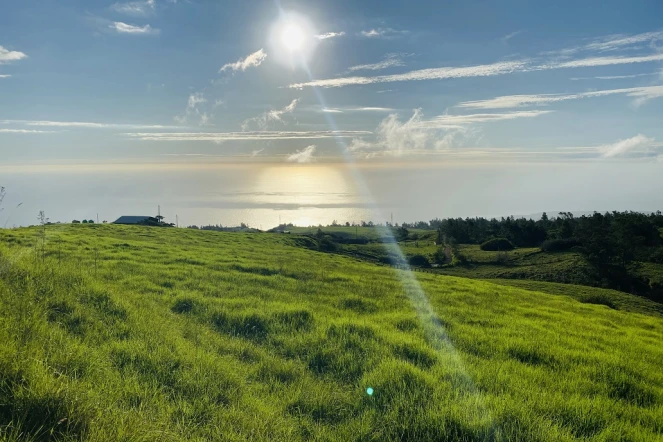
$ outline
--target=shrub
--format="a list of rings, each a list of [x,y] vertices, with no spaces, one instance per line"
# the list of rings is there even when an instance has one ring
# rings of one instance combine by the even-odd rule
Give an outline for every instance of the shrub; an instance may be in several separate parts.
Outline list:
[[[414,255],[409,258],[409,264],[413,266],[424,267],[429,267],[430,263],[427,257],[423,255],[419,254],[418,255]]]
[[[514,249],[514,245],[506,238],[494,238],[485,242],[480,245],[481,250],[486,251],[509,251]]]
[[[570,238],[563,239],[555,239],[544,241],[540,247],[541,250],[545,252],[556,252],[567,251],[571,249],[579,244],[577,240]]]
[[[650,262],[663,264],[663,246],[660,246],[654,250],[651,254],[649,258]]]

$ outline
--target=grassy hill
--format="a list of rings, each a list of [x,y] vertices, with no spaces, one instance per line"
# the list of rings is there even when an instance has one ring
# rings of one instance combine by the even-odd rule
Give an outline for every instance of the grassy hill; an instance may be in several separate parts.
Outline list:
[[[607,441],[650,441],[663,439],[663,319],[653,309],[649,315],[629,312],[545,292],[545,285],[521,288],[484,281],[391,269],[340,255],[320,253],[299,247],[297,235],[224,233],[178,229],[100,225],[69,225],[0,231],[0,440],[165,440],[290,440]]]

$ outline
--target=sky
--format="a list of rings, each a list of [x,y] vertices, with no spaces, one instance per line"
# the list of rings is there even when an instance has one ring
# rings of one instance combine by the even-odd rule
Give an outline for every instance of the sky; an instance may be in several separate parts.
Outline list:
[[[596,199],[609,206],[610,194],[597,184],[571,209],[552,190],[552,184],[583,169],[594,174],[588,183],[604,183],[608,174],[634,190],[608,209],[648,207],[655,211],[663,202],[644,177],[663,175],[663,8],[661,1],[603,1],[600,8],[587,2],[475,1],[273,1],[149,0],[127,1],[75,0],[24,1],[0,5],[0,184],[39,207],[49,189],[26,185],[27,181],[56,172],[67,185],[58,190],[61,206],[74,210],[76,199],[69,191],[101,173],[132,174],[178,169],[178,178],[194,188],[203,167],[221,172],[237,164],[243,170],[263,170],[268,164],[317,171],[326,164],[353,169],[348,175],[359,194],[377,201],[375,171],[387,169],[416,184],[417,170],[468,171],[476,177],[488,168],[491,179],[482,186],[502,186],[510,195],[535,185],[554,200],[549,205],[562,209],[592,210]],[[494,177],[528,167],[547,184],[533,184],[535,178],[495,181]],[[488,212],[469,203],[453,205],[454,216]],[[512,210],[538,212],[542,207],[532,202]],[[469,202],[477,192],[462,194],[453,196]],[[421,186],[436,186],[430,179]]]

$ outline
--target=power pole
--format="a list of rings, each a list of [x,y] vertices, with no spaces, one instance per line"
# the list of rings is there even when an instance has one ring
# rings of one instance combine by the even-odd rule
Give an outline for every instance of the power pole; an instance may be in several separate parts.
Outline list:
[[[159,204],[158,207],[158,218],[157,216],[158,223],[161,223],[160,207],[160,206]]]
[[[99,217],[97,212],[96,217],[96,221],[98,225],[99,222]]]
[[[178,215],[176,213],[176,227],[179,227],[178,219]]]

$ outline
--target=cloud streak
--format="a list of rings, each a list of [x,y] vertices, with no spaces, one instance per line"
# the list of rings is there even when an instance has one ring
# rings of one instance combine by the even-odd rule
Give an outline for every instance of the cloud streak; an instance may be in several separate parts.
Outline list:
[[[138,1],[122,3],[117,3],[113,4],[110,8],[116,12],[129,15],[136,16],[146,16],[155,11],[155,0],[147,0],[145,1]]]
[[[310,163],[315,161],[314,154],[316,150],[316,145],[309,145],[309,146],[290,155],[286,159],[287,162],[302,163]]]
[[[21,120],[0,120],[0,124],[10,125],[12,124],[29,126],[52,127],[57,127],[64,128],[69,127],[95,129],[161,129],[177,129],[182,127],[177,126],[159,125],[126,124],[108,123],[84,122],[58,121]]]
[[[0,128],[0,133],[12,133],[25,134],[46,133],[53,133],[57,131],[54,131],[35,130],[21,129],[12,129]]]
[[[327,88],[336,87],[341,87],[351,85],[362,85],[378,83],[386,83],[404,81],[417,81],[439,79],[444,79],[488,76],[501,75],[522,70],[526,67],[526,63],[521,61],[510,61],[491,64],[466,67],[446,67],[425,69],[417,70],[401,74],[376,76],[372,77],[350,77],[320,80],[315,80],[303,83],[297,83],[289,85],[290,88],[317,87],[323,87]]]
[[[314,80],[306,82],[289,84],[289,88],[320,87],[326,88],[408,81],[437,80],[501,75],[559,69],[583,68],[656,62],[663,61],[663,53],[656,53],[647,55],[627,56],[601,56],[587,57],[569,60],[567,55],[583,50],[590,50],[603,52],[619,48],[627,48],[634,43],[648,41],[652,42],[663,37],[663,32],[654,32],[627,37],[607,39],[592,43],[584,47],[567,49],[556,52],[566,55],[562,57],[556,57],[546,60],[542,58],[531,60],[502,61],[489,64],[460,67],[443,67],[422,69],[394,75],[360,76],[353,76]],[[383,65],[379,63],[362,65],[352,67],[351,71],[377,69],[390,66],[388,59]],[[376,37],[382,34],[376,30],[364,31],[365,36]]]
[[[114,22],[108,26],[109,28],[117,32],[122,34],[135,35],[155,35],[160,33],[160,29],[152,28],[149,24],[142,26],[138,26],[129,24],[122,22]]]
[[[149,141],[214,141],[218,142],[227,141],[261,141],[284,140],[307,139],[348,138],[373,134],[369,131],[254,131],[252,132],[212,132],[154,133],[149,132],[143,133],[125,133],[128,137]]]
[[[251,67],[256,67],[260,65],[267,57],[266,52],[262,48],[257,51],[233,63],[228,63],[222,66],[219,71],[221,73],[229,70],[234,72],[237,71],[245,71]]]
[[[649,100],[656,98],[663,97],[663,86],[652,86],[648,87],[627,88],[608,90],[604,90],[573,94],[543,94],[502,96],[487,100],[482,100],[463,102],[457,105],[457,107],[475,109],[500,109],[551,104],[557,102],[572,100],[623,94],[627,96],[636,98],[635,103],[639,105]]]
[[[340,37],[345,35],[345,31],[340,31],[342,32],[329,32],[313,36],[317,39],[320,40],[325,40],[333,38]]]
[[[7,49],[0,45],[0,64],[8,63],[20,60],[27,58],[27,56],[25,53],[18,51],[11,51]]]
[[[392,67],[404,66],[405,64],[400,57],[399,54],[387,54],[383,60],[379,62],[371,64],[365,64],[353,66],[347,69],[350,72],[365,70],[380,70]]]

